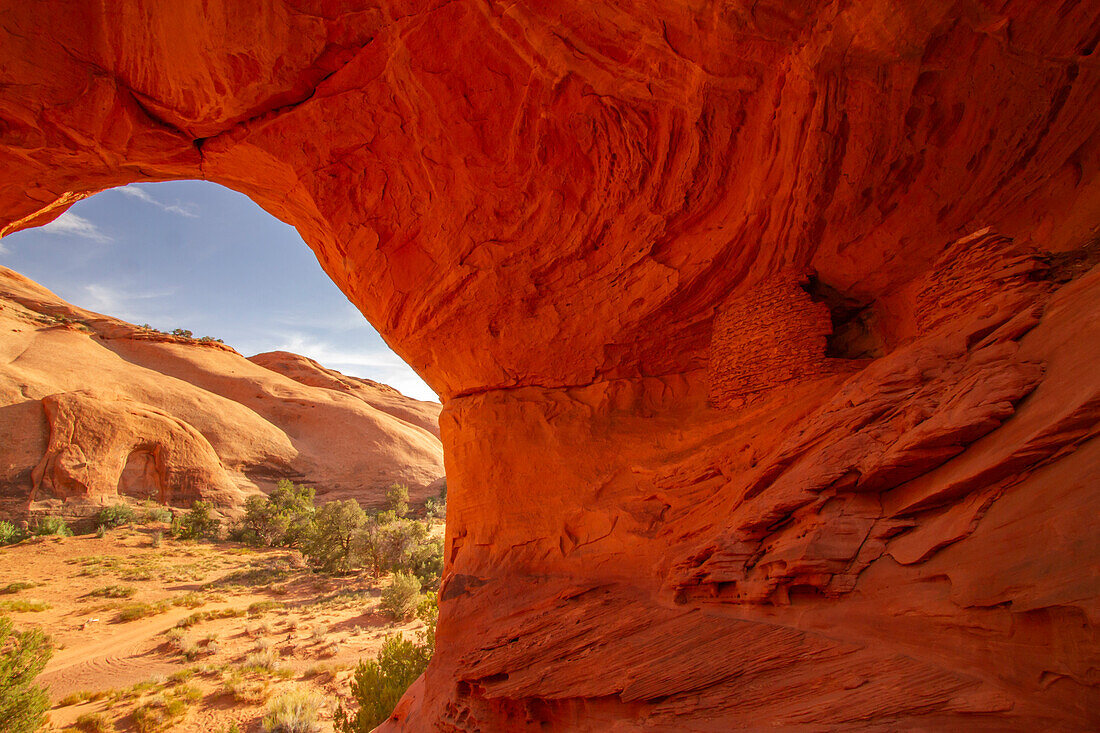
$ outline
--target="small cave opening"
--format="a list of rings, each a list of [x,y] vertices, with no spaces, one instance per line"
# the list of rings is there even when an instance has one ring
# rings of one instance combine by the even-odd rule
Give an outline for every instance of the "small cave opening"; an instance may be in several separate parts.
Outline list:
[[[825,356],[829,358],[857,360],[878,358],[885,354],[885,344],[877,325],[878,316],[873,302],[868,302],[847,294],[823,281],[818,275],[812,273],[802,288],[814,302],[824,304],[829,310],[832,332],[827,338]]]

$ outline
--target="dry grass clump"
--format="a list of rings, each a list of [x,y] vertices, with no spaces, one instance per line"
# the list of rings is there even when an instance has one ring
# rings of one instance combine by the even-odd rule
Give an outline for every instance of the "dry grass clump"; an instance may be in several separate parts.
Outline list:
[[[114,726],[104,714],[95,712],[81,714],[75,721],[75,727],[80,730],[86,733],[109,733],[114,730]]]
[[[323,704],[323,698],[315,692],[299,688],[295,688],[282,693],[270,701],[262,724],[265,733],[317,733],[321,728],[317,720],[318,714]]]
[[[222,691],[236,702],[247,704],[256,704],[265,702],[270,695],[270,681],[265,678],[248,677],[239,670],[232,670],[227,673],[223,679],[222,686]]]
[[[51,608],[50,604],[42,600],[36,599],[14,599],[10,600],[0,601],[0,611],[9,612],[42,612]]]
[[[112,694],[110,691],[80,691],[70,694],[61,699],[58,704],[59,707],[64,707],[76,705],[98,700],[108,697]]]
[[[120,599],[133,597],[137,592],[135,588],[131,586],[113,584],[99,587],[94,589],[87,594],[87,596]]]
[[[169,610],[170,604],[166,601],[159,601],[155,603],[136,602],[125,605],[119,609],[119,613],[117,618],[117,622],[122,623],[128,622],[147,617],[164,613]]]

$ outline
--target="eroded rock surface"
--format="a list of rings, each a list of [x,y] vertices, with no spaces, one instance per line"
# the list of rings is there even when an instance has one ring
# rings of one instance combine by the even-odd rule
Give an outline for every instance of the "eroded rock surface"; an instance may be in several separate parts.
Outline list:
[[[1100,216],[1099,5],[1038,2],[633,2],[205,2],[201,7],[158,0],[138,5],[23,3],[2,15],[0,204],[5,232],[46,222],[88,193],[132,181],[203,177],[243,192],[301,231],[327,272],[446,401],[441,421],[449,479],[447,554],[436,657],[388,726],[408,730],[728,730],[732,728],[1077,730],[1098,728],[1097,600],[1100,596],[1098,388],[1100,273],[1093,269]]]
[[[163,334],[70,305],[37,284],[4,267],[0,269],[0,424],[6,439],[0,451],[0,494],[4,511],[18,516],[29,510],[77,512],[82,505],[114,502],[121,497],[187,507],[200,497],[232,511],[250,494],[271,489],[281,477],[314,485],[321,499],[355,498],[368,505],[380,505],[391,482],[406,482],[413,497],[425,497],[443,474],[441,443],[429,429],[394,416],[402,413],[426,424],[432,404],[407,398],[387,386],[345,376],[291,353],[278,355],[280,364],[306,363],[332,381],[332,387],[263,368],[224,345]],[[345,382],[355,389],[337,389]]]

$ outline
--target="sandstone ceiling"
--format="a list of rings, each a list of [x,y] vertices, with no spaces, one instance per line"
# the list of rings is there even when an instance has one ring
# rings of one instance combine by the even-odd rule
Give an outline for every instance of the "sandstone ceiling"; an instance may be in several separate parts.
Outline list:
[[[442,427],[450,485],[448,556],[437,657],[392,724],[414,730],[609,729],[725,730],[732,726],[976,725],[1078,729],[1097,725],[1097,537],[1085,519],[1100,510],[1099,383],[1090,366],[1100,350],[1094,246],[1100,200],[1099,3],[1027,0],[634,2],[171,2],[100,3],[44,1],[0,8],[0,226],[5,233],[47,222],[83,195],[134,181],[203,177],[243,192],[302,233],[328,274],[445,401]]]

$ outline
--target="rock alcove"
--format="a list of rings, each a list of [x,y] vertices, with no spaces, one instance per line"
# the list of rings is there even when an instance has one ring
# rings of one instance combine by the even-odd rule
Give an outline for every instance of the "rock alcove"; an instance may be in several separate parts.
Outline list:
[[[1100,201],[1097,43],[1100,9],[1095,3],[880,2],[477,3],[149,2],[115,6],[46,2],[11,5],[0,17],[0,223],[5,233],[47,222],[91,192],[134,181],[203,178],[237,189],[300,231],[329,275],[445,400],[441,428],[449,478],[447,553],[436,658],[387,725],[404,730],[721,730],[756,727],[1070,729],[1097,727],[1099,540],[1092,524],[1100,504],[1098,272],[1089,266]],[[839,347],[833,332],[844,303],[873,308],[852,346]]]

